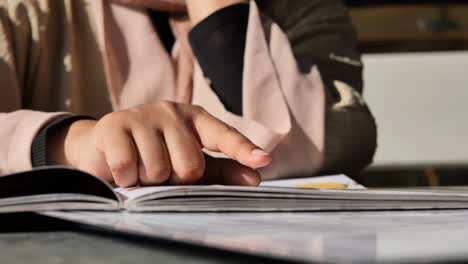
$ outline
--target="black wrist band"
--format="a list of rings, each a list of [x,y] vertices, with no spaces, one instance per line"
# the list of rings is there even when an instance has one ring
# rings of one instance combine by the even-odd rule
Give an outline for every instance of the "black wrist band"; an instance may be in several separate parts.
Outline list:
[[[47,161],[47,148],[48,138],[50,134],[63,127],[71,124],[76,121],[83,120],[94,120],[94,118],[86,116],[72,115],[74,116],[67,116],[59,118],[53,121],[43,128],[40,131],[34,140],[31,147],[31,155],[32,165],[34,168],[49,165]]]

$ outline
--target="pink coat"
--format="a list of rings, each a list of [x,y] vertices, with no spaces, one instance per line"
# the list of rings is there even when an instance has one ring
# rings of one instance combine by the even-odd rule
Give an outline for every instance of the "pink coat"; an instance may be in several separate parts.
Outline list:
[[[78,59],[72,60],[72,75],[79,75],[85,86],[88,69],[91,65],[105,72],[105,82],[113,111],[159,100],[169,100],[201,105],[212,114],[236,128],[258,145],[273,154],[273,163],[260,171],[263,179],[269,179],[296,175],[312,175],[329,171],[355,171],[362,168],[354,168],[350,163],[360,154],[369,163],[375,149],[375,124],[360,95],[345,83],[336,81],[335,86],[341,98],[338,102],[331,102],[328,89],[322,80],[319,67],[313,65],[308,74],[303,74],[299,69],[287,36],[276,23],[272,23],[265,29],[261,12],[253,0],[251,3],[244,60],[243,93],[243,117],[237,116],[225,110],[222,103],[210,87],[210,81],[204,78],[200,67],[192,56],[186,38],[179,30],[183,30],[185,24],[172,21],[173,29],[177,38],[172,54],[167,53],[143,8],[113,4],[106,1],[90,1],[86,10],[92,22],[90,34],[97,39],[99,54],[99,65],[86,64]],[[0,173],[8,173],[31,169],[31,145],[38,131],[51,120],[67,113],[18,110],[25,107],[19,103],[9,106],[5,105],[18,99],[14,89],[6,89],[2,85],[11,85],[11,81],[0,77],[0,89],[7,91],[2,94],[0,120]],[[98,101],[91,97],[83,98],[86,89],[97,90],[105,87],[81,87],[84,91],[76,92],[71,88],[72,107],[64,110],[101,116],[105,111],[91,111],[83,105],[91,103],[105,107],[107,102]],[[79,27],[67,33],[80,35]],[[45,104],[51,98],[44,98],[41,102]],[[25,90],[24,85],[16,89]],[[50,0],[40,0],[51,4]],[[267,39],[265,30],[269,31]],[[72,44],[80,41],[72,40]]]

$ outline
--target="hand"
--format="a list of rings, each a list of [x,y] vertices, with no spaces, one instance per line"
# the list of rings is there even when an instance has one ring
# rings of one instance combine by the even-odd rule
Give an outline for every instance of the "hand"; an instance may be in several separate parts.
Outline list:
[[[271,161],[271,156],[257,147],[237,131],[214,117],[198,106],[161,101],[156,103],[138,106],[127,110],[110,113],[98,121],[83,120],[75,122],[69,127],[54,135],[48,148],[50,149],[49,162],[53,164],[69,165],[93,174],[119,186],[126,187],[137,185],[156,185],[168,182],[172,184],[197,184],[195,183],[238,185],[259,185],[260,175],[253,169],[268,165]],[[202,151],[203,147],[212,151],[224,153],[229,159],[217,159],[205,156]]]

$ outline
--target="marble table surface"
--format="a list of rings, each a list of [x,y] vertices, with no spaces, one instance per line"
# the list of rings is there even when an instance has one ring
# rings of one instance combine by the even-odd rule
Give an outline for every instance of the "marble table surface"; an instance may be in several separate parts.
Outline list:
[[[304,262],[353,263],[390,263],[468,261],[468,210],[422,210],[418,211],[372,211],[350,212],[270,213],[150,213],[58,212],[53,212],[49,214],[74,221],[83,222],[111,231],[116,231],[121,234],[136,234],[141,237],[175,241],[195,245],[219,248],[231,252],[241,252],[275,259]]]
[[[31,214],[15,214],[13,215],[0,215],[0,259],[0,263],[11,264],[28,263],[40,264],[44,263],[51,264],[94,264],[98,263],[109,264],[146,263],[183,264],[192,263],[196,264],[203,263],[270,263],[275,261],[210,250],[205,250],[188,246],[176,245],[163,241],[137,239],[129,237],[123,237],[88,229],[81,226]]]

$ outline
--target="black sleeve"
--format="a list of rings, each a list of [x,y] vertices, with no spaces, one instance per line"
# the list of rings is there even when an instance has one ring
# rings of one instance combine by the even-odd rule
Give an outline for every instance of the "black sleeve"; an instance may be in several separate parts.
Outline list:
[[[201,22],[190,32],[189,37],[194,54],[198,61],[206,77],[210,79],[214,91],[223,103],[227,110],[238,115],[242,115],[242,87],[245,45],[249,12],[249,4],[235,4],[222,9],[212,14]]]
[[[53,121],[41,130],[40,131],[34,140],[31,149],[31,154],[32,164],[33,168],[38,167],[50,165],[47,162],[47,147],[48,137],[52,134],[59,129],[71,124],[76,121],[81,120],[87,120],[95,118],[84,116],[64,116],[66,117],[59,118]]]
[[[363,85],[362,74],[363,68],[359,52],[357,48],[357,39],[348,10],[343,4],[343,0],[327,0],[315,1],[307,0],[279,1],[263,0],[256,0],[260,10],[269,18],[280,26],[287,36],[293,50],[294,55],[302,73],[308,73],[315,64],[318,68],[327,91],[335,98],[331,98],[335,102],[339,100],[339,96],[333,83],[336,79],[353,87],[357,92],[362,93]]]

